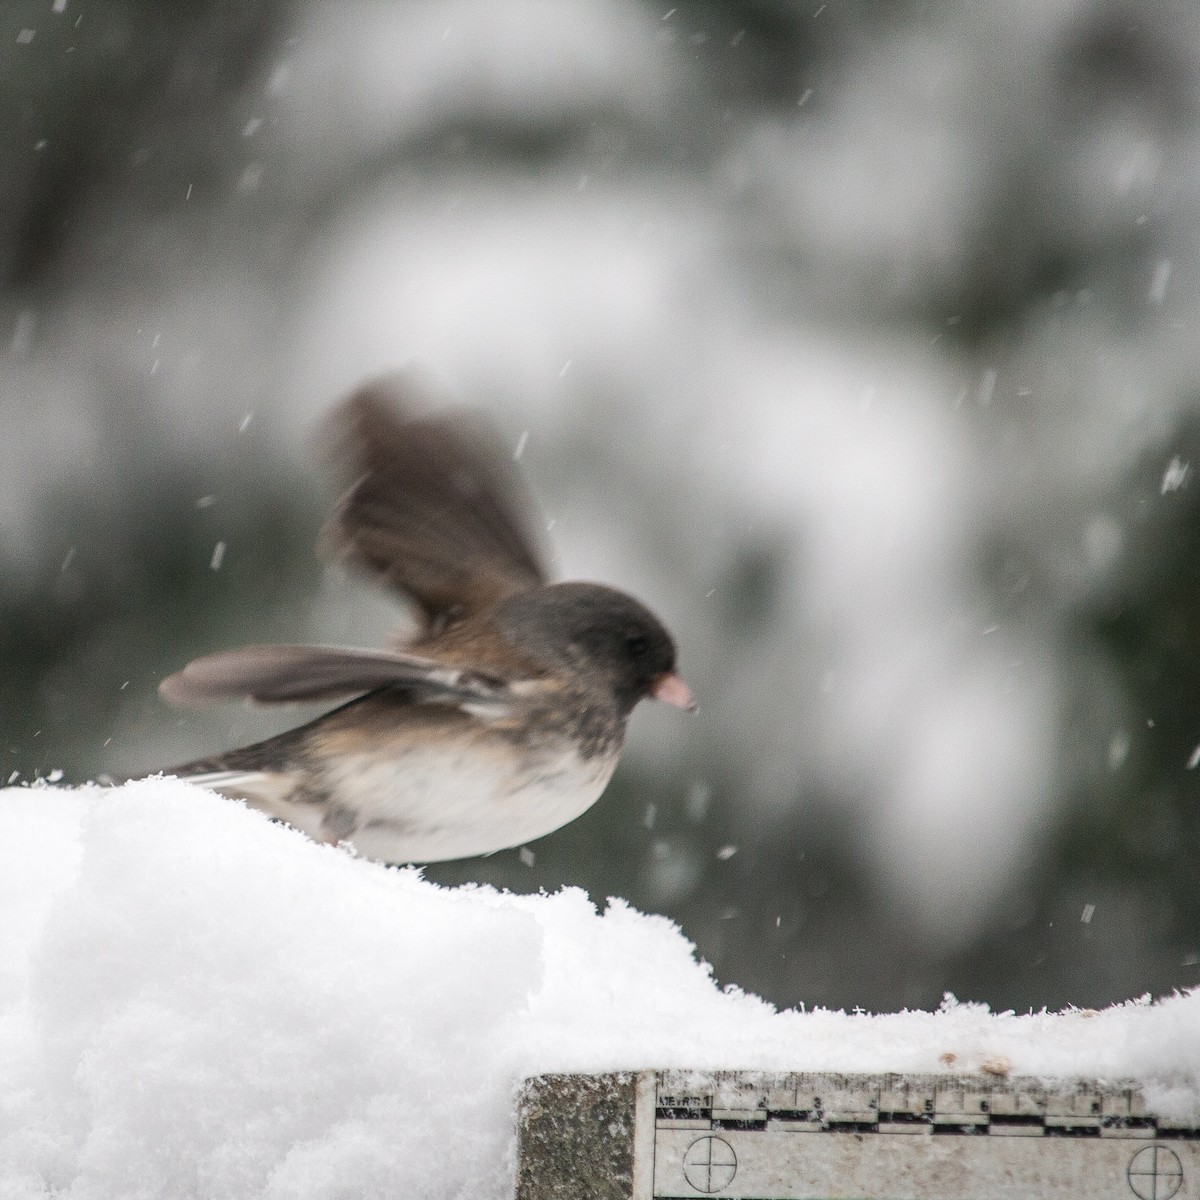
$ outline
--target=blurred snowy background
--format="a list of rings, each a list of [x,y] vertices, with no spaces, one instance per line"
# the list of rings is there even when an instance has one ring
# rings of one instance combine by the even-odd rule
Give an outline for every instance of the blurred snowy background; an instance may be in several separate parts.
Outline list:
[[[138,774],[294,724],[298,715],[231,709],[181,717],[158,702],[156,681],[194,655],[251,640],[378,641],[395,617],[389,602],[316,563],[311,550],[327,498],[312,465],[311,427],[325,408],[362,378],[417,359],[505,430],[542,504],[563,575],[606,580],[638,593],[674,626],[701,714],[640,709],[618,779],[587,817],[525,851],[429,869],[432,880],[489,880],[521,891],[572,883],[676,918],[719,976],[782,1004],[936,1006],[944,990],[1004,1007],[1091,1005],[1200,983],[1200,484],[1200,15],[1190,0],[941,1],[413,0],[319,4],[312,0],[8,0],[0,17],[0,609],[0,726],[6,778]]]

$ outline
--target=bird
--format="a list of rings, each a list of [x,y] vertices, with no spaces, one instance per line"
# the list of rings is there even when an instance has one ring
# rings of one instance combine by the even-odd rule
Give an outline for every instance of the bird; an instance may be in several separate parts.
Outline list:
[[[580,816],[600,798],[617,764],[630,714],[643,698],[694,711],[696,704],[676,665],[677,645],[659,617],[625,591],[596,582],[551,582],[530,501],[510,454],[483,413],[467,407],[430,409],[427,383],[410,368],[363,384],[329,414],[323,440],[343,491],[319,536],[318,551],[372,577],[416,611],[417,627],[395,634],[383,649],[287,644],[246,646],[198,657],[160,683],[160,695],[175,707],[238,699],[266,705],[318,701],[337,705],[307,723],[260,742],[182,764],[165,771],[240,801],[323,842],[387,864],[425,863],[485,855],[543,837]]]

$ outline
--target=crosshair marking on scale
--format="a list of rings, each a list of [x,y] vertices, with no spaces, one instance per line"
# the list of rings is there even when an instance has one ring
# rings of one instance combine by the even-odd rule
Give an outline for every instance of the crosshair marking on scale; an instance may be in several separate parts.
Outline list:
[[[686,1181],[697,1191],[708,1194],[718,1192],[731,1182],[737,1170],[737,1159],[733,1147],[722,1138],[710,1134],[692,1141],[683,1155],[683,1170]],[[1164,1197],[1174,1193],[1162,1193]]]
[[[1156,1144],[1141,1148],[1132,1158],[1127,1169],[1127,1177],[1131,1189],[1140,1200],[1169,1200],[1178,1192],[1183,1180],[1183,1172],[1180,1160],[1173,1150],[1168,1147]]]

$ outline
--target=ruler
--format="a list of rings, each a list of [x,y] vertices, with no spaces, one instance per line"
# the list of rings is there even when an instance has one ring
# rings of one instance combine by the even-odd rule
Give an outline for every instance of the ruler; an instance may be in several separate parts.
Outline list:
[[[1173,1200],[1200,1200],[1200,1127],[1152,1114],[1138,1086],[1079,1080],[1048,1083],[1031,1078],[927,1075],[768,1074],[752,1072],[645,1071],[604,1075],[544,1075],[525,1081],[519,1108],[518,1200],[693,1200],[705,1196],[744,1200]]]

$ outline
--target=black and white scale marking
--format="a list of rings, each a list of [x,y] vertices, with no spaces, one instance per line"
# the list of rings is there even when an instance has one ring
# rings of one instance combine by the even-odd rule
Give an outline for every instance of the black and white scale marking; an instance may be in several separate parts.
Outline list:
[[[1034,1079],[948,1076],[644,1072],[637,1077],[631,1200],[679,1200],[707,1196],[744,1200],[1156,1200],[1200,1199],[1200,1128],[1151,1115],[1139,1088],[1082,1081],[1049,1086]]]

